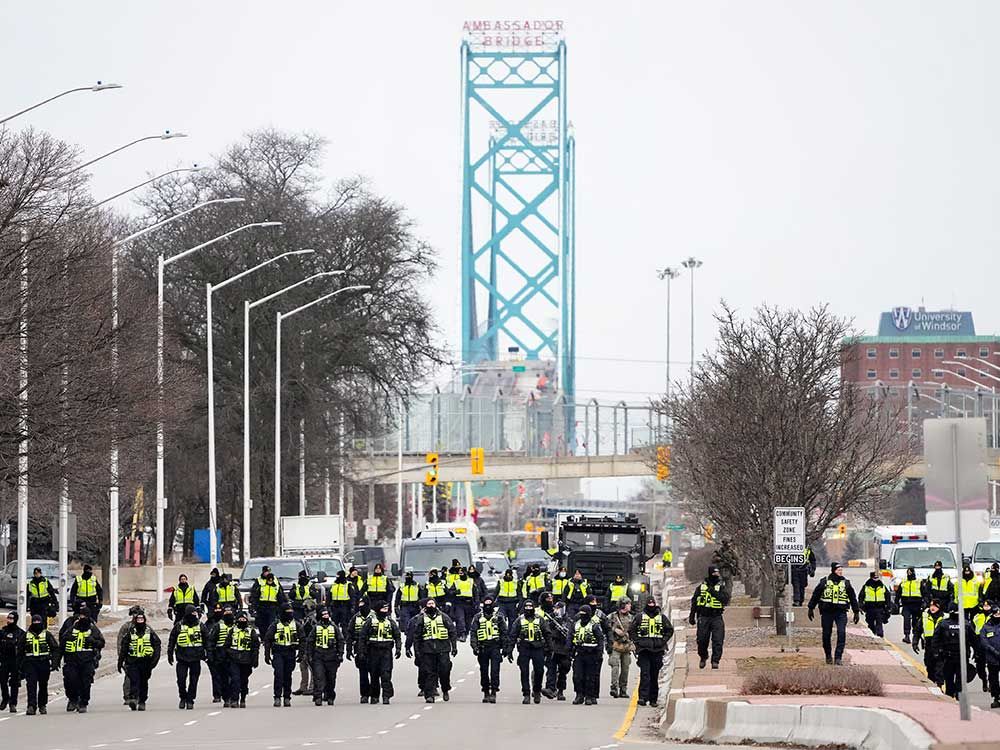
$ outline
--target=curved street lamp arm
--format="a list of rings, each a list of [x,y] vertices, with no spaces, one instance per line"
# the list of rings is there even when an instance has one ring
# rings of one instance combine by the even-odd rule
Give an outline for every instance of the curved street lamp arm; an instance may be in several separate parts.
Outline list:
[[[168,176],[183,172],[194,172],[201,171],[203,167],[193,166],[194,167],[179,168],[157,175],[118,193],[102,200],[92,205],[88,210],[92,210],[127,194]]]
[[[320,277],[335,276],[345,273],[344,269],[317,273],[310,276],[264,297],[248,303],[248,309],[252,309],[292,290],[310,281]]]
[[[241,197],[230,197],[232,198],[214,199],[205,201],[158,222],[135,233],[115,242],[115,246],[119,246],[139,238],[165,225],[173,222],[203,207],[215,204],[223,204],[244,202],[246,200]]]
[[[244,225],[228,232],[213,239],[177,254],[168,258],[164,259],[163,264],[166,265],[170,263],[181,259],[195,252],[250,228],[260,227],[281,226],[283,222],[257,222]]]
[[[55,100],[72,93],[83,91],[100,91],[109,89],[122,88],[121,84],[103,84],[99,82],[96,86],[90,86],[73,88],[62,92],[6,117],[0,120],[1,125],[17,117],[33,110]]]
[[[167,132],[167,134],[146,136],[125,144],[73,168],[66,173],[68,175],[79,171],[100,161],[144,141],[160,139],[158,140],[164,140],[181,137],[186,137],[185,133],[171,133]]]
[[[345,287],[322,296],[312,301],[290,311],[286,313],[278,312],[278,320],[286,319],[328,299],[344,292],[355,290],[362,290],[371,289],[370,285],[356,285]]]
[[[227,279],[220,283],[215,285],[209,284],[209,292],[217,291],[240,279],[261,269],[285,257],[314,253],[315,251],[311,249],[305,249],[303,250],[289,251],[268,259]]]

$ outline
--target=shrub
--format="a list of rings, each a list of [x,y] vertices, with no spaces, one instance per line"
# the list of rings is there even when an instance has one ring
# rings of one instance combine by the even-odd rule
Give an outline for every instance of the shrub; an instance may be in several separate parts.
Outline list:
[[[688,552],[684,560],[684,569],[685,575],[691,583],[700,583],[707,575],[707,570],[711,563],[715,549],[715,545],[707,545],[701,549],[693,549]]]
[[[743,695],[861,695],[880,696],[884,694],[881,681],[873,670],[866,668],[853,666],[841,667],[825,667],[816,669],[784,669],[770,668],[756,669],[744,679],[741,691]]]

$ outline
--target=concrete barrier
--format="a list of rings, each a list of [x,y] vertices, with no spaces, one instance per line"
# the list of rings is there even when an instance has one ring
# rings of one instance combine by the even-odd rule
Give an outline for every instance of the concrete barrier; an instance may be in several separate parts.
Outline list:
[[[765,743],[788,742],[793,732],[799,723],[802,707],[797,705],[754,705],[744,702],[730,702],[727,707],[726,718],[723,730],[713,739],[720,743],[739,744],[752,737],[756,742]]]
[[[706,728],[707,712],[707,702],[702,699],[693,699],[683,698],[673,702],[673,716],[672,721],[664,735],[669,739],[678,739],[685,740],[699,738],[704,734]]]
[[[119,569],[119,591],[124,593],[130,591],[155,591],[156,585],[156,566],[127,567],[122,565]],[[175,586],[180,574],[186,574],[191,585],[195,587],[199,594],[209,578],[212,567],[210,564],[193,564],[169,565],[164,566],[164,587],[169,588]],[[241,572],[243,568],[232,568],[220,563],[217,567],[222,572],[230,572],[235,579]],[[95,566],[94,571],[96,577],[100,579],[102,570]],[[71,578],[76,576],[81,571],[70,571]],[[106,590],[105,595],[106,603],[109,598],[109,594]]]
[[[813,706],[807,705],[801,707],[801,716],[799,724],[795,727],[789,738],[790,742],[803,745],[843,744],[857,748],[868,747],[865,743],[871,734],[872,722],[871,713],[866,709],[855,707]]]

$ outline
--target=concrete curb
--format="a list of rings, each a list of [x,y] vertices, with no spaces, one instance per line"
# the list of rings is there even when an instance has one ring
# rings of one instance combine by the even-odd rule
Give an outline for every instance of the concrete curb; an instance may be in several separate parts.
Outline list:
[[[885,709],[830,705],[754,704],[742,701],[683,698],[671,702],[664,716],[671,722],[664,728],[664,736],[669,739],[684,740],[702,739],[724,744],[743,744],[749,740],[760,743],[786,742],[804,746],[843,745],[864,750],[897,750],[901,748],[927,750],[937,743],[916,721],[900,713]]]

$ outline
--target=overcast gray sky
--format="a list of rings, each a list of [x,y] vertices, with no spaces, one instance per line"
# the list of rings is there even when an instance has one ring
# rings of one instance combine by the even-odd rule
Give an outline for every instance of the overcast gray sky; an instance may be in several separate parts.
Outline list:
[[[264,126],[317,132],[329,139],[328,178],[366,174],[375,189],[404,204],[442,259],[435,300],[449,346],[458,347],[460,190],[458,50],[463,19],[472,18],[559,18],[567,25],[569,116],[576,126],[578,179],[578,389],[581,395],[641,400],[663,388],[664,289],[654,270],[693,254],[705,261],[696,279],[697,349],[712,346],[711,314],[721,298],[746,311],[763,302],[800,308],[824,302],[873,334],[879,311],[902,305],[971,309],[980,334],[1000,331],[995,279],[1000,268],[997,177],[1000,173],[996,89],[1000,4],[984,2],[589,2],[229,2],[0,2],[6,22],[2,114],[69,87],[101,80],[125,83],[123,91],[74,95],[17,121],[46,129],[96,155],[136,137],[170,128],[191,134],[185,141],[147,143],[95,168],[95,195],[106,196],[180,163],[205,161],[248,130]],[[673,357],[679,377],[688,360],[689,282],[685,275],[674,284]]]

